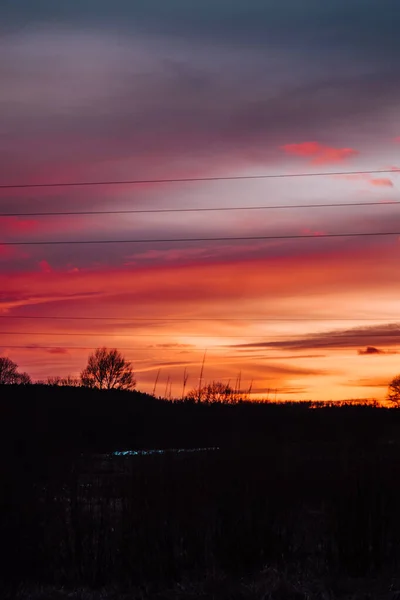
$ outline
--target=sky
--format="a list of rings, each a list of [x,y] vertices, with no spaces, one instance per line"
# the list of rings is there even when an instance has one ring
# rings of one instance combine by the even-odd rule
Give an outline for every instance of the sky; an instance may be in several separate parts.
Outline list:
[[[373,0],[229,0],[112,0],[71,0],[61,3],[50,0],[3,0],[0,11],[0,355],[9,356],[35,380],[81,373],[89,353],[98,346],[117,347],[133,363],[139,390],[158,393],[180,397],[185,369],[188,375],[187,390],[196,387],[205,354],[203,381],[241,382],[242,389],[252,389],[252,397],[288,400],[384,399],[389,381],[400,371],[400,180],[400,48],[400,7],[397,0]],[[96,186],[10,187],[47,184],[139,180],[147,183]],[[322,237],[340,233],[394,233],[386,236]],[[308,174],[315,176],[256,179],[258,175]],[[44,212],[90,213],[39,216]],[[120,214],[98,214],[104,211],[143,211]],[[156,182],[189,178],[196,181]],[[60,243],[108,241],[115,243]]]

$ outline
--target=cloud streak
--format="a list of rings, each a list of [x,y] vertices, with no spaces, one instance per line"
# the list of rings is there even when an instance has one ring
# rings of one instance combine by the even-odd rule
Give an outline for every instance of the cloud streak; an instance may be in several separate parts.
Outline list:
[[[386,352],[382,350],[373,346],[368,346],[364,349],[362,349],[358,350],[358,354],[361,355],[378,355],[383,354]]]
[[[336,148],[323,145],[316,141],[310,141],[312,142],[307,142],[287,144],[281,147],[283,151],[287,154],[306,158],[310,159],[311,164],[316,165],[325,165],[342,163],[358,155],[360,153],[356,150],[351,148]]]
[[[361,327],[342,330],[335,330],[286,340],[278,341],[265,341],[257,343],[245,344],[238,345],[235,347],[270,348],[276,348],[292,350],[306,350],[344,348],[357,348],[368,337],[369,344],[366,351],[360,351],[359,354],[377,354],[382,352],[375,347],[382,343],[388,346],[399,346],[399,339],[400,323],[396,324],[390,323],[383,325],[376,325],[368,327]]]

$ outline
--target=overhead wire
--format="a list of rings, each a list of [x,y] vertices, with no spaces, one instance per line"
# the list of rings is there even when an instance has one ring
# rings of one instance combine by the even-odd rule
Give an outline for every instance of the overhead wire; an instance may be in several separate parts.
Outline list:
[[[13,315],[1,314],[0,319],[7,319],[56,320],[86,320],[128,322],[203,322],[216,321],[227,322],[236,321],[255,322],[259,323],[260,321],[267,322],[320,322],[349,321],[353,322],[360,321],[400,321],[400,317],[324,317],[288,317],[266,317],[262,316],[258,317],[200,317],[202,318],[194,317],[133,317],[87,316],[63,316],[57,315],[53,316],[43,315]]]
[[[298,173],[219,177],[134,180],[114,181],[64,182],[0,185],[0,190],[38,188],[93,186],[129,185],[218,181],[226,181],[312,177],[348,175],[368,175],[400,172],[394,169],[379,170],[323,172],[317,173]],[[380,236],[392,236],[400,234],[396,232],[373,232],[260,236],[242,236],[202,238],[109,240],[66,240],[3,242],[2,246],[41,245],[84,244],[167,243],[224,241],[279,240]],[[149,209],[139,209],[111,211],[76,211],[13,213],[0,213],[0,217],[9,217],[74,215],[149,214],[154,213],[238,211],[245,210],[273,210],[308,208],[328,208],[376,205],[400,205],[397,201],[380,202],[335,203],[319,204],[245,206]],[[55,332],[29,332],[29,335],[94,336],[98,335],[116,337],[157,337],[170,336],[170,334],[121,334]],[[1,318],[21,318],[38,319],[42,318],[58,320],[64,319],[73,320],[128,320],[121,317],[66,317],[12,316],[0,315]],[[364,321],[389,320],[383,318],[333,319],[320,318],[284,319],[260,319],[266,321],[341,321],[345,320]],[[180,318],[159,318],[160,321],[203,321],[217,320],[260,321],[256,318],[197,319],[184,317]],[[11,346],[6,344],[1,346],[31,349],[92,349],[91,347],[71,346]],[[22,335],[24,332],[0,332],[0,335]],[[184,334],[188,337],[214,337],[209,335]],[[154,321],[158,319],[137,319],[130,319],[130,321]],[[391,337],[392,334],[380,334],[379,337]],[[220,336],[236,338],[244,336],[242,335]],[[340,337],[343,333],[332,334],[334,338]],[[261,339],[268,336],[245,336],[252,338],[256,337]],[[274,334],[273,337],[290,337]],[[361,333],[356,337],[364,337]]]
[[[250,236],[226,236],[208,237],[186,238],[166,238],[162,239],[156,238],[109,240],[57,240],[27,241],[1,242],[0,246],[14,246],[59,245],[84,245],[107,244],[130,244],[153,243],[176,243],[199,242],[235,241],[290,240],[334,238],[373,237],[395,236],[400,235],[400,231],[392,231],[390,232],[367,232],[335,233],[313,233],[309,234]]]
[[[71,187],[103,186],[128,185],[158,184],[179,183],[205,182],[222,181],[254,180],[271,179],[280,179],[310,177],[336,176],[359,175],[369,175],[395,173],[400,172],[400,169],[395,169],[390,169],[357,170],[349,171],[323,172],[289,173],[230,176],[200,177],[144,179],[110,180],[90,181],[52,182],[27,183],[23,184],[0,184],[0,189],[27,189],[40,188]]]
[[[137,209],[115,210],[67,211],[60,211],[4,213],[0,213],[0,218],[13,217],[36,217],[59,216],[86,216],[140,214],[186,213],[215,212],[249,211],[262,210],[277,210],[294,209],[317,208],[321,209],[326,208],[336,208],[351,207],[395,205],[400,206],[400,201],[376,201],[378,202],[332,203],[308,204],[265,205],[252,206],[204,207],[182,208]]]
[[[0,335],[32,335],[43,336],[94,337],[111,337],[115,338],[124,337],[166,337],[171,338],[171,333],[137,333],[133,332],[128,334],[116,332],[112,333],[96,332],[59,332],[37,331],[33,332],[11,331],[0,331]],[[296,334],[285,334],[267,333],[259,335],[248,334],[224,335],[226,334],[213,335],[212,333],[208,334],[186,333],[175,333],[175,336],[187,338],[231,338],[264,339],[269,337],[282,338],[290,338],[295,343]],[[337,332],[329,332],[333,339],[336,339],[348,335],[348,331],[343,332],[342,330]],[[375,334],[378,337],[392,337],[395,331]],[[371,337],[371,332],[361,333],[356,333],[352,333],[358,337]],[[320,334],[304,334],[311,340]]]
[[[0,342],[0,348],[24,349],[33,350],[47,350],[51,349],[60,350],[92,350],[97,348],[97,346],[75,346],[55,345],[47,346],[31,344],[32,345],[19,345],[1,344]],[[124,350],[139,350],[148,349],[142,346],[140,347],[119,347],[119,349]],[[162,347],[152,346],[148,348],[153,350],[157,349]]]

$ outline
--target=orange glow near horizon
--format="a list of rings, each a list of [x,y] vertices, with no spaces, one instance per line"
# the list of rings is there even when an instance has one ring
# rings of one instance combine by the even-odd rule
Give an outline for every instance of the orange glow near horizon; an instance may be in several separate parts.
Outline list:
[[[121,259],[125,265],[105,268],[101,266],[53,268],[44,257],[33,270],[0,274],[2,294],[0,302],[2,353],[12,357],[36,379],[44,379],[49,375],[78,375],[92,349],[102,345],[119,348],[134,365],[140,390],[152,392],[158,371],[160,375],[156,392],[181,397],[184,369],[190,374],[186,390],[197,386],[203,355],[207,351],[203,381],[219,380],[233,384],[240,377],[242,390],[252,389],[252,398],[335,400],[350,398],[383,398],[389,380],[398,368],[398,334],[389,327],[398,317],[398,239],[389,239],[372,248],[367,237],[355,245],[336,244],[326,247],[326,240],[318,241],[300,256],[298,243],[279,256],[269,257],[273,245],[267,242],[259,247],[257,257],[197,259],[189,250],[187,260],[178,246],[172,259],[160,264],[160,253],[152,265],[135,265]],[[376,348],[376,352],[362,353],[366,347]],[[32,319],[16,319],[19,315],[36,317]],[[78,317],[74,319],[52,319],[61,316]]]

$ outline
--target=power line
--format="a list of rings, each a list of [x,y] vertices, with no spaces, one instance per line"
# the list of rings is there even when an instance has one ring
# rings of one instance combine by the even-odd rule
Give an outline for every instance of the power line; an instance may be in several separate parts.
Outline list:
[[[69,346],[61,345],[54,346],[22,345],[18,345],[0,344],[0,348],[25,349],[34,350],[49,349],[53,349],[60,350],[58,349],[75,350],[92,350],[97,348],[97,346]],[[119,349],[124,350],[142,350],[147,348],[143,347],[119,347]],[[161,347],[153,347],[148,348],[152,350],[159,349],[161,350],[166,349]]]
[[[0,348],[39,350],[44,349],[53,349],[60,350],[58,349],[79,350],[90,350],[97,349],[99,346],[79,346],[57,345],[46,346],[33,344],[29,345],[19,345],[1,344],[0,342]],[[163,346],[155,346],[151,346],[131,347],[122,346],[118,346],[118,350],[153,350],[160,350],[171,351],[171,348],[167,348]],[[179,351],[179,347],[175,349]],[[212,347],[209,351],[213,351]],[[203,351],[197,349],[195,351]]]
[[[175,334],[151,333],[131,333],[127,334],[123,333],[78,332],[54,332],[0,331],[0,335],[31,335],[43,336],[94,337],[166,337],[171,338]],[[212,334],[204,334],[176,333],[175,336],[191,338],[219,338],[223,339],[228,338],[264,339],[269,337],[290,338],[295,344],[297,335],[289,334],[278,334],[274,333],[258,335],[249,334],[226,335],[220,334],[216,336]],[[328,332],[332,339],[337,339],[348,335],[348,331],[343,332],[342,330],[337,332]],[[392,337],[395,332],[393,329],[391,332],[374,334],[378,337]],[[371,337],[371,333],[367,332],[364,334],[352,331],[353,335],[360,337]],[[320,334],[305,334],[311,342]]]
[[[152,179],[142,180],[117,180],[58,182],[50,183],[12,184],[4,184],[0,185],[0,189],[29,189],[38,188],[71,187],[103,186],[120,185],[162,184],[175,183],[180,183],[203,182],[244,180],[273,179],[332,176],[385,174],[400,172],[400,169],[383,169],[379,170],[351,171],[294,173],[284,174],[245,175],[241,176],[227,176],[205,177]]]
[[[160,243],[175,243],[198,242],[233,241],[281,240],[312,239],[354,237],[376,237],[393,236],[400,235],[400,232],[362,232],[360,233],[347,233],[315,234],[284,235],[274,236],[243,236],[200,238],[179,238],[151,239],[117,240],[65,240],[33,241],[1,242],[0,246],[16,246],[49,245],[69,245],[120,244]]]
[[[336,317],[298,317],[294,318],[270,317],[266,317],[262,316],[258,317],[209,317],[196,318],[190,317],[158,317],[154,318],[148,317],[139,317],[135,318],[129,317],[112,317],[100,316],[96,317],[90,316],[60,316],[24,315],[6,315],[2,314],[0,319],[15,319],[48,320],[85,320],[127,322],[200,322],[217,321],[228,322],[233,321],[258,322],[262,321],[267,322],[309,322],[358,321],[391,321],[400,322],[400,317]]]
[[[349,207],[395,205],[400,206],[400,201],[386,201],[382,202],[368,202],[344,203],[301,204],[279,205],[240,206],[240,207],[231,206],[227,207],[207,207],[185,208],[144,209],[118,210],[75,211],[47,212],[9,213],[0,213],[0,217],[23,217],[58,216],[79,216],[102,215],[148,214],[173,213],[221,212],[240,211],[269,210],[294,209],[315,208],[330,208]]]
[[[97,349],[98,346],[81,346],[59,345],[33,345],[35,344],[27,345],[16,345],[4,343],[0,343],[0,348],[14,349],[39,350],[92,350]],[[155,351],[156,350],[171,350],[170,348],[166,348],[162,346],[144,346],[136,347],[118,346],[119,350],[140,351],[147,350]],[[386,337],[390,338],[392,336],[388,335],[380,334],[379,338]],[[211,351],[215,348],[210,348],[207,350]],[[369,337],[360,335],[357,337]],[[235,349],[234,345],[231,349]],[[311,337],[310,341],[313,341]]]

